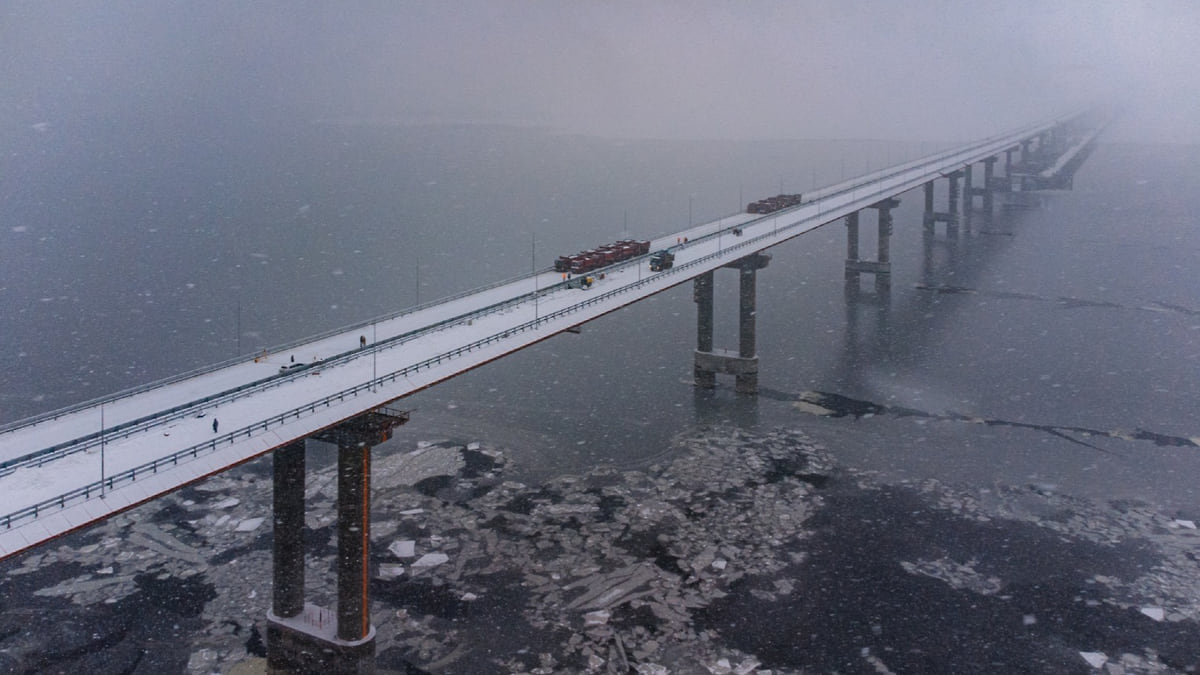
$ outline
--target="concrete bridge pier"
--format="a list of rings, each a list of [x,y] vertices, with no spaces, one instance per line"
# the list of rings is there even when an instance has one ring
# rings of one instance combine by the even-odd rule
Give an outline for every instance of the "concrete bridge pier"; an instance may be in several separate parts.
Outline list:
[[[303,602],[303,566],[304,484],[303,439],[275,451],[275,560],[273,608],[268,614],[268,672],[277,674],[303,672],[364,675],[374,673],[375,631],[369,619],[369,563],[370,453],[373,446],[391,438],[393,429],[409,419],[406,412],[379,408],[314,434],[313,438],[338,445],[337,551],[337,607],[332,611]]]
[[[953,218],[952,229],[948,226],[948,235],[952,234],[957,237],[958,231],[959,218],[958,203],[958,181],[962,174],[959,170],[946,175],[949,183],[948,192],[948,215]]]
[[[713,271],[694,278],[694,300],[697,304],[697,347],[694,357],[694,379],[696,387],[710,389],[715,388],[717,373],[731,374],[735,376],[735,391],[744,394],[757,394],[758,360],[756,350],[756,272],[769,264],[770,256],[762,253],[756,253],[724,266],[739,271],[739,348],[737,352],[713,349]]]
[[[994,180],[994,165],[998,158],[993,156],[983,159],[984,169],[983,184],[977,187],[972,186],[972,166],[967,166],[965,170],[965,182],[966,204],[964,211],[968,228],[975,205],[975,196],[982,197],[982,209],[984,213],[985,222],[990,224],[993,213],[994,204],[993,199],[993,191],[996,187]]]
[[[935,226],[934,213],[934,186],[933,181],[928,181],[923,186],[924,203],[923,220],[923,224],[926,235],[932,235]]]
[[[305,514],[304,485],[305,477],[305,440],[301,439],[278,449],[273,453],[273,509],[274,523],[273,546],[273,587],[272,612],[275,617],[287,619],[300,615],[304,607],[304,574],[305,562],[303,537]]]
[[[973,164],[966,164],[963,170],[963,194],[962,219],[965,230],[969,233],[971,230],[972,213],[974,205],[974,201],[975,189],[972,184],[973,178]]]
[[[957,188],[958,172],[953,172],[947,176],[949,185],[948,210],[944,212],[938,212],[934,210],[934,181],[929,181],[924,184],[924,208],[923,223],[926,236],[934,236],[937,222],[946,222],[946,234],[949,238],[957,236],[959,218],[957,212]]]
[[[845,265],[845,279],[849,282],[852,280],[857,281],[859,278],[859,271],[853,267],[859,260],[859,211],[856,211],[844,217],[844,222],[847,229],[847,251]]]
[[[845,217],[847,232],[847,258],[845,264],[845,275],[848,291],[857,291],[861,273],[870,273],[875,275],[875,290],[880,296],[885,296],[890,288],[890,238],[893,228],[893,223],[890,211],[900,205],[900,199],[892,197],[869,206],[878,210],[878,228],[877,261],[862,260],[859,255],[858,242],[859,211]],[[927,206],[931,201],[931,195],[927,187]]]
[[[993,216],[994,208],[994,194],[993,190],[994,176],[994,166],[999,157],[992,156],[983,160],[984,166],[984,178],[983,185],[980,189],[983,199],[983,210],[985,214],[985,218],[989,224]]]

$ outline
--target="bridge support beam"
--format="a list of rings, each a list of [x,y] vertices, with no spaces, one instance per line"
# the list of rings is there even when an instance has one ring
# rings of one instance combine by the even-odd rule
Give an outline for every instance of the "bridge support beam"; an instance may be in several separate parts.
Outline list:
[[[877,261],[862,260],[859,256],[858,241],[859,212],[847,215],[845,221],[847,229],[847,258],[845,264],[845,275],[848,289],[857,290],[861,273],[870,273],[875,275],[875,288],[877,293],[884,296],[890,287],[890,238],[893,228],[893,223],[890,211],[900,205],[900,199],[892,197],[869,206],[878,210]],[[932,198],[931,190],[927,187],[926,205],[930,205]]]
[[[973,165],[967,163],[963,170],[963,193],[962,216],[964,227],[968,233],[971,231],[972,212],[974,207],[974,201],[975,189],[973,186]]]
[[[990,224],[994,209],[994,195],[993,190],[994,166],[998,158],[993,156],[983,160],[984,166],[984,178],[983,185],[980,190],[983,198],[983,209],[987,220]]]
[[[703,368],[701,364],[701,354],[711,354],[713,350],[713,295],[714,275],[711,271],[694,278],[693,298],[697,306],[697,344],[694,368],[694,378],[695,386],[710,389],[715,387],[716,381],[716,370]]]
[[[340,445],[338,453],[337,488],[338,492],[337,515],[338,534],[337,559],[337,639],[349,642],[364,640],[373,632],[370,621],[368,585],[369,519],[370,497],[370,448],[363,445]]]
[[[982,208],[984,212],[986,221],[990,222],[993,213],[994,165],[998,157],[989,157],[982,160],[984,167],[984,178],[981,186],[972,187],[972,166],[967,166],[965,170],[965,189],[966,197],[964,213],[968,227],[975,205],[974,198],[979,195],[983,201]]]
[[[949,185],[948,190],[948,213],[954,218],[955,234],[957,234],[958,216],[958,180],[963,174],[957,170],[947,175]]]
[[[959,218],[957,211],[957,200],[958,178],[960,174],[956,171],[947,175],[948,183],[948,209],[944,212],[938,212],[934,210],[934,181],[929,181],[924,184],[924,212],[923,221],[926,235],[931,236],[935,233],[936,223],[943,221],[946,225],[946,233],[948,237],[957,237]]]
[[[275,616],[281,618],[291,618],[300,614],[304,607],[304,576],[305,562],[303,537],[305,522],[304,484],[305,480],[305,439],[300,439],[278,449],[273,454],[274,481],[273,486],[273,511],[274,521],[273,544],[273,594],[272,611]]]
[[[845,268],[845,276],[847,280],[858,278],[858,272],[852,269],[852,262],[857,262],[859,258],[859,211],[856,211],[844,217],[844,222],[847,229],[847,250]]]
[[[285,615],[275,610],[268,614],[268,673],[314,672],[363,675],[374,673],[375,629],[370,623],[369,576],[370,453],[373,446],[389,439],[394,428],[407,421],[409,415],[402,411],[376,409],[319,432],[313,438],[336,444],[338,448],[337,549],[337,606],[334,612],[302,602],[302,575],[300,581],[299,599],[293,585],[295,572],[289,571],[283,588],[276,587],[276,609],[296,613]],[[285,497],[276,496],[276,503],[284,503],[284,521],[294,524],[296,504],[295,489],[297,471],[299,479],[300,530],[303,524],[303,442],[285,446],[283,460],[277,464],[276,485],[282,485]],[[293,454],[298,444],[302,462],[297,462]],[[293,561],[285,561],[290,571]]]
[[[725,266],[739,271],[739,350],[735,352],[713,349],[713,272],[698,276],[694,281],[694,299],[697,304],[697,347],[694,357],[695,386],[710,389],[716,387],[716,373],[731,374],[735,376],[735,392],[746,394],[757,394],[758,360],[756,350],[756,276],[757,270],[767,267],[770,255],[756,253]]]

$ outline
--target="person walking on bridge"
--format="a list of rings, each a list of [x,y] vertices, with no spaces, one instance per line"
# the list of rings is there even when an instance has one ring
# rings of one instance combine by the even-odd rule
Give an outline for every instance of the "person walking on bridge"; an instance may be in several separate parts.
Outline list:
[[[217,433],[218,427],[218,423],[219,425],[217,418],[214,417],[212,427],[214,433]]]

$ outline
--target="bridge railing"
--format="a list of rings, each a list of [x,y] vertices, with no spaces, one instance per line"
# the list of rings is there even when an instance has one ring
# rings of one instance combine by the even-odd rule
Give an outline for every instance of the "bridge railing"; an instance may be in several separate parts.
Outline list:
[[[281,374],[257,380],[208,396],[192,400],[145,416],[107,427],[102,430],[0,463],[0,477],[7,475],[22,467],[40,466],[68,455],[88,450],[108,442],[123,439],[149,430],[165,423],[194,416],[201,411],[279,386],[305,376],[315,368],[334,366],[388,348],[465,321],[481,317],[523,302],[531,294],[523,294],[379,341],[364,349],[353,349],[319,361],[296,373]],[[509,279],[422,306],[428,307],[515,282]],[[306,340],[301,344],[371,325],[367,323],[341,329]],[[543,292],[562,286],[560,282],[539,290]],[[144,391],[150,391],[155,387],[147,385]],[[155,386],[165,386],[168,381]]]
[[[256,356],[256,352],[240,355],[165,378],[21,419],[0,424],[0,434],[60,419],[64,416],[155,390],[182,381],[246,362]],[[363,329],[378,323],[391,320],[529,278],[528,274],[522,274],[439,298],[417,305],[271,347],[266,348],[267,353],[276,353],[297,348],[309,343],[336,336],[342,333]],[[110,431],[141,422],[144,418],[129,421],[109,428]],[[178,406],[184,408],[208,400],[201,399]],[[550,266],[535,272],[539,274],[551,271]],[[253,386],[261,382],[255,382],[245,386]]]

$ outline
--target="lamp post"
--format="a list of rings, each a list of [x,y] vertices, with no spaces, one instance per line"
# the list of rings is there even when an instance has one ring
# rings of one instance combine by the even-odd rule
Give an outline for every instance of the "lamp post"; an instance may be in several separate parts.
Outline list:
[[[101,426],[100,434],[101,446],[100,445],[101,453],[100,463],[101,475],[101,498],[105,498],[105,431],[104,406],[103,401],[100,406]]]
[[[236,351],[235,356],[241,356],[242,352],[241,347],[241,337],[242,333],[241,328],[241,323],[242,309],[239,288],[239,297],[237,304],[235,326]]]
[[[535,261],[536,255],[536,247],[535,234],[531,232],[531,272],[533,276],[535,289],[534,293],[535,307],[535,322],[539,319],[538,305],[538,276],[536,272],[536,265]]]

